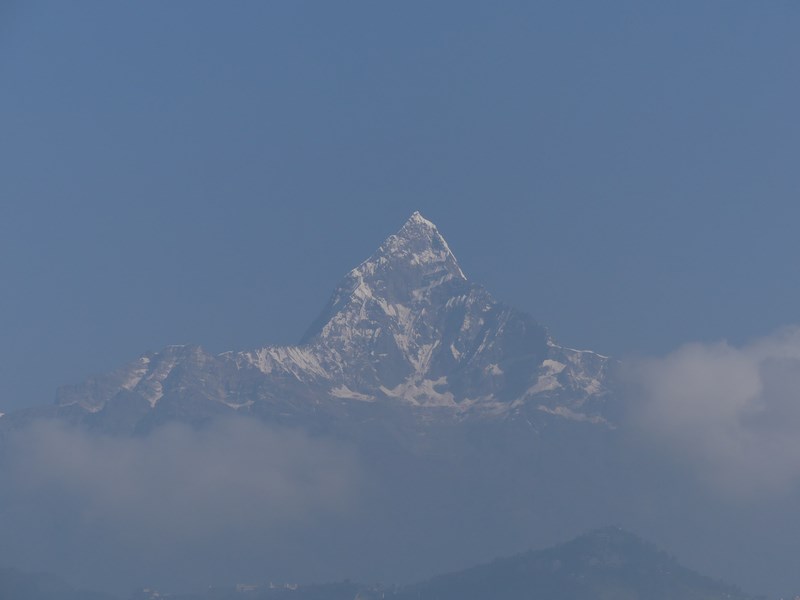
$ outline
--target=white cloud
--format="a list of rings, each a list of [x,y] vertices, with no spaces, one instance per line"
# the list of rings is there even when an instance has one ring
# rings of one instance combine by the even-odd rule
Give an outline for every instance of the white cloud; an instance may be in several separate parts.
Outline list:
[[[0,564],[51,570],[115,582],[127,577],[140,582],[144,572],[185,572],[187,581],[200,580],[206,575],[231,576],[239,562],[250,561],[249,567],[279,555],[293,538],[314,530],[320,522],[349,514],[356,501],[360,469],[354,450],[343,444],[315,438],[299,431],[272,428],[252,419],[221,420],[198,430],[182,425],[166,425],[143,437],[111,437],[42,420],[8,437],[0,452],[0,532],[13,543],[0,547]]]
[[[686,345],[665,357],[640,361],[630,366],[628,371],[636,391],[630,404],[630,417],[636,428],[650,439],[686,461],[702,477],[726,490],[750,494],[788,488],[800,479],[800,328],[788,328],[741,347],[735,347],[725,342],[709,344],[694,343]]]

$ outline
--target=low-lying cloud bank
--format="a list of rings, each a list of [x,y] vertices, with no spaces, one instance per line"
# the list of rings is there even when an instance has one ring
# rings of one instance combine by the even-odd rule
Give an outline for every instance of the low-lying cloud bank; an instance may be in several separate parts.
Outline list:
[[[800,327],[785,329],[741,347],[735,347],[725,342],[687,344],[663,358],[643,360],[628,365],[627,372],[632,391],[628,406],[630,423],[650,441],[690,464],[699,476],[727,491],[748,495],[787,490],[800,481]]]
[[[664,357],[627,363],[629,389],[621,431],[636,432],[631,438],[550,437],[545,441],[526,434],[504,446],[505,430],[482,429],[479,438],[444,429],[433,436],[447,452],[416,455],[378,434],[349,444],[247,419],[220,420],[200,429],[174,424],[162,426],[145,437],[111,437],[50,422],[37,422],[5,439],[0,448],[0,531],[9,544],[0,544],[0,565],[56,572],[81,585],[125,590],[126,586],[163,583],[175,589],[222,582],[258,580],[330,580],[348,576],[394,580],[450,570],[561,536],[560,529],[571,532],[628,518],[633,528],[674,537],[680,554],[721,557],[708,571],[723,576],[729,559],[720,532],[790,548],[800,536],[794,515],[797,495],[775,492],[796,491],[800,482],[800,328],[793,327],[740,347],[725,343],[689,344]],[[763,569],[779,578],[795,571],[772,558]],[[692,472],[715,490],[754,502],[732,502],[695,484]],[[706,527],[706,546],[697,528]]]
[[[343,444],[313,438],[301,432],[271,428],[254,420],[236,419],[219,421],[199,430],[180,425],[165,425],[146,437],[108,437],[50,422],[38,422],[10,437],[0,453],[0,526],[4,539],[15,542],[0,549],[2,563],[34,568],[57,561],[80,571],[94,562],[100,575],[104,569],[135,570],[148,562],[195,560],[199,551],[210,564],[223,564],[237,547],[270,548],[279,553],[287,531],[306,530],[321,521],[351,510],[360,470],[354,452]],[[102,553],[112,547],[114,556]]]

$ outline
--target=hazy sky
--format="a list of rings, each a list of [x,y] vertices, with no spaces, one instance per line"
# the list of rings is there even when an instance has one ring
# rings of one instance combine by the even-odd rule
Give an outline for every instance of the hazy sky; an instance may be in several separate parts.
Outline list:
[[[0,278],[0,409],[52,401],[54,388],[172,343],[199,343],[213,352],[297,341],[341,276],[367,256],[416,209],[438,224],[468,276],[546,324],[561,342],[617,355],[664,354],[683,342],[728,339],[738,345],[799,321],[800,101],[800,5],[793,2],[502,2],[313,3],[309,2],[14,2],[0,2]]]

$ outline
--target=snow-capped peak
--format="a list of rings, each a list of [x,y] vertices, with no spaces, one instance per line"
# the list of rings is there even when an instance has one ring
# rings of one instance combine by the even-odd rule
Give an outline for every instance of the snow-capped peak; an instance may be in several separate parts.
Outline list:
[[[363,317],[364,310],[373,304],[386,314],[406,313],[414,307],[429,302],[432,295],[445,286],[466,284],[466,278],[450,248],[434,224],[425,218],[418,212],[414,212],[401,228],[385,240],[374,254],[348,273],[336,289],[326,308],[304,336],[302,343],[306,343],[319,334],[330,335],[332,331],[341,328],[350,331]]]
[[[496,301],[484,287],[467,281],[446,241],[433,223],[415,211],[397,232],[385,239],[376,252],[344,277],[324,310],[298,346],[264,348],[212,357],[196,347],[169,347],[159,353],[149,354],[110,374],[93,378],[75,386],[63,386],[58,393],[58,409],[83,408],[89,415],[122,405],[141,411],[173,410],[176,401],[218,409],[263,410],[281,415],[310,410],[335,410],[352,402],[375,404],[401,402],[414,407],[452,410],[455,415],[523,416],[534,420],[545,415],[600,424],[608,358],[555,345],[543,326],[527,315]]]
[[[419,211],[415,211],[396,234],[388,238],[381,248],[393,252],[403,254],[404,246],[409,247],[412,251],[411,259],[414,264],[423,264],[433,262],[439,262],[460,279],[467,280],[449,246],[444,238],[439,232],[435,224],[422,216]]]
[[[432,229],[436,229],[436,226],[430,221],[424,218],[419,211],[414,211],[407,221],[404,226],[411,224],[417,224],[428,227]]]
[[[447,280],[455,278],[467,280],[449,246],[434,223],[424,218],[419,212],[414,212],[396,234],[389,236],[373,255],[350,273],[367,277],[378,274],[385,275],[391,272],[403,271],[408,273],[413,272],[423,277]]]

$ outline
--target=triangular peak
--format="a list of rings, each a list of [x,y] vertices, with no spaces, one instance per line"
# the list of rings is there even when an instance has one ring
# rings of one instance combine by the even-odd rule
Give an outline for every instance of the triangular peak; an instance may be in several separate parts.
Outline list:
[[[451,250],[434,223],[426,219],[418,212],[414,212],[398,231],[386,238],[379,248],[366,260],[349,272],[337,287],[323,312],[314,322],[301,340],[303,344],[322,332],[334,319],[342,327],[350,321],[343,315],[351,313],[360,315],[365,303],[376,303],[383,306],[400,304],[407,306],[426,302],[442,286],[454,281],[467,282],[466,278]]]
[[[414,211],[402,228],[411,227],[425,227],[433,230],[437,230],[436,225],[421,215],[420,211]]]
[[[377,252],[355,270],[358,270],[377,261],[402,261],[419,266],[438,263],[443,265],[455,277],[467,280],[448,244],[434,223],[424,217],[419,211],[415,211],[397,232],[386,239]]]

